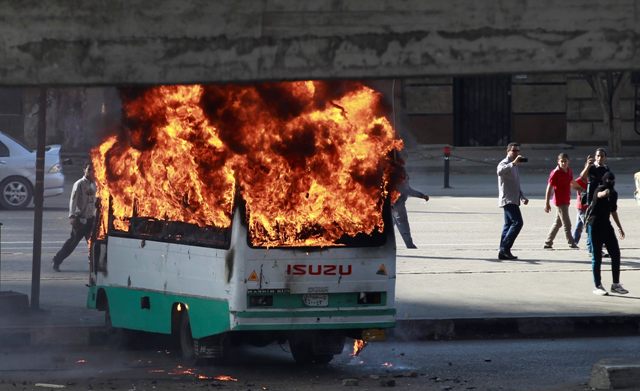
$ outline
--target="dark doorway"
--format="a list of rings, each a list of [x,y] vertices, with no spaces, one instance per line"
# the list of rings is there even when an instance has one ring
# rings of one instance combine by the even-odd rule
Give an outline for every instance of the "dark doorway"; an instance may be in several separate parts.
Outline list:
[[[19,140],[24,140],[24,119],[22,105],[22,89],[13,87],[4,87],[0,89],[0,131],[10,135]]]
[[[454,144],[458,146],[486,146],[505,145],[510,141],[511,129],[511,76],[480,76],[478,77],[463,77],[454,79]]]

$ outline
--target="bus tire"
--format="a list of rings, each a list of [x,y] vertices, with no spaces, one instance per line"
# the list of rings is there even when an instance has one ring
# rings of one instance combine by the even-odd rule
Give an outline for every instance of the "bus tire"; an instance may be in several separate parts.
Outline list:
[[[182,357],[184,360],[193,361],[195,362],[197,359],[197,353],[191,331],[189,316],[187,311],[183,311],[180,316],[179,337],[179,344],[181,352]]]
[[[289,339],[289,344],[292,355],[297,364],[303,365],[316,364],[327,364],[333,359],[334,355],[332,354],[318,354],[313,352],[313,343],[311,339],[303,336],[295,336]]]

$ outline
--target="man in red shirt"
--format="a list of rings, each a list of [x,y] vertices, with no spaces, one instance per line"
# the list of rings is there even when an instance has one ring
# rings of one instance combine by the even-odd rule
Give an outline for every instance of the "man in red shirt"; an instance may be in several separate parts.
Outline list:
[[[565,153],[558,154],[557,167],[551,171],[549,177],[545,195],[545,212],[549,213],[551,209],[550,202],[551,196],[553,192],[553,199],[557,212],[555,221],[552,225],[545,242],[544,249],[551,249],[553,246],[553,242],[560,227],[563,226],[567,242],[571,248],[578,248],[572,235],[571,228],[571,221],[568,213],[571,196],[571,186],[578,186],[573,179],[573,173],[569,165],[569,156]]]

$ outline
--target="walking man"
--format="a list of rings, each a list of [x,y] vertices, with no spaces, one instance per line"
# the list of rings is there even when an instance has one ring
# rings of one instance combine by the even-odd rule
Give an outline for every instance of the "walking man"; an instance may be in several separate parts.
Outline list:
[[[578,187],[573,178],[573,173],[569,165],[569,158],[567,153],[559,153],[557,160],[557,167],[553,169],[550,173],[545,194],[545,205],[544,209],[547,214],[551,211],[550,200],[553,193],[553,201],[556,207],[556,217],[545,240],[544,249],[553,249],[553,242],[561,226],[564,228],[564,232],[568,245],[572,248],[578,248],[572,235],[571,228],[571,221],[569,215],[569,209],[571,197],[571,187]]]
[[[71,254],[83,237],[88,241],[90,237],[95,219],[96,210],[95,206],[96,194],[96,184],[95,186],[93,167],[89,162],[84,165],[84,176],[74,183],[71,193],[69,205],[69,221],[72,228],[70,236],[61,248],[53,258],[52,265],[54,271],[59,272],[61,263]]]
[[[529,201],[524,195],[521,189],[518,166],[527,160],[520,153],[520,143],[509,143],[507,147],[507,156],[497,165],[497,170],[499,193],[499,207],[503,207],[504,217],[504,224],[501,236],[498,259],[503,260],[507,260],[518,259],[511,253],[511,249],[517,237],[523,226],[523,221],[520,209],[520,201],[526,206]]]
[[[400,234],[407,248],[414,249],[418,247],[413,243],[407,212],[405,203],[409,197],[421,198],[429,202],[429,196],[411,187],[409,183],[409,178],[404,167],[404,162],[400,161],[395,167],[398,177],[398,187],[397,189],[400,194],[400,196],[392,206],[392,216]]]

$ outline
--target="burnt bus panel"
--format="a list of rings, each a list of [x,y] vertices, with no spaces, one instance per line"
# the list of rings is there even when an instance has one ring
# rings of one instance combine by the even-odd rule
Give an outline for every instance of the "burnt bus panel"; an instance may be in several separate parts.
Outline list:
[[[123,231],[112,228],[110,235],[166,242],[171,243],[181,243],[190,245],[212,247],[222,249],[228,249],[230,244],[231,228],[205,227],[200,227],[194,224],[143,217],[134,217],[129,220],[129,231]]]

